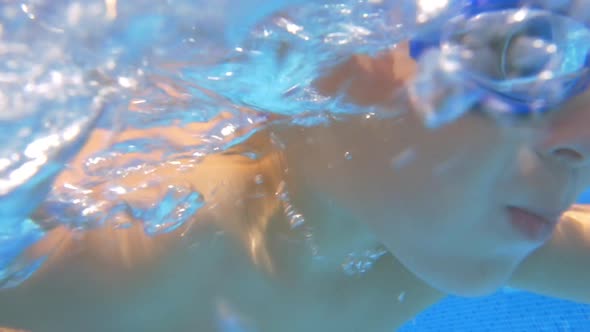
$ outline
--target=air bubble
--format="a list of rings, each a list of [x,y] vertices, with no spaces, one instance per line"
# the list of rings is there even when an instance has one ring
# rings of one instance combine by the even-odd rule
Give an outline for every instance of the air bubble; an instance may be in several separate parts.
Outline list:
[[[398,301],[401,302],[403,302],[404,301],[406,296],[406,292],[401,292],[398,297]]]
[[[263,175],[259,174],[254,177],[254,179],[255,183],[259,185],[263,184],[264,183],[264,179]]]

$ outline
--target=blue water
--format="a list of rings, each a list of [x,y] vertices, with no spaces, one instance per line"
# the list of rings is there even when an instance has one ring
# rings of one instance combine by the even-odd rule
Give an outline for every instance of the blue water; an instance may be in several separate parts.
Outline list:
[[[121,1],[114,20],[107,12],[102,1],[37,0],[2,4],[0,11],[2,30],[0,61],[0,178],[0,216],[3,221],[0,233],[0,287],[14,287],[34,273],[45,257],[38,257],[23,265],[13,266],[14,258],[44,235],[42,228],[28,220],[31,211],[42,206],[43,218],[37,221],[47,227],[63,224],[78,228],[101,227],[121,211],[131,211],[135,217],[144,221],[146,232],[153,235],[174,230],[204,204],[199,194],[187,188],[174,188],[152,208],[141,208],[124,204],[114,205],[106,215],[91,212],[96,203],[81,193],[109,180],[124,176],[135,167],[148,167],[169,157],[198,159],[198,154],[205,154],[232,146],[260,128],[270,113],[291,116],[297,124],[313,125],[325,118],[326,108],[338,113],[367,112],[336,98],[322,98],[309,84],[327,68],[353,53],[376,53],[406,38],[425,31],[455,12],[461,1],[450,1],[451,7],[431,17],[423,24],[416,24],[407,18],[416,16],[416,7],[408,1],[277,1],[239,0],[240,8],[234,8],[231,0],[215,2],[181,0],[155,3],[147,0]],[[480,299],[447,298],[406,325],[402,331],[590,331],[590,307],[536,296],[528,293],[503,291],[493,296]],[[197,145],[179,145],[163,138],[120,142],[94,156],[85,163],[86,179],[75,188],[50,188],[51,181],[78,150],[86,137],[95,127],[118,130],[187,124],[196,122],[216,123],[207,134],[210,139]],[[162,160],[144,160],[137,158],[123,164],[112,163],[114,156],[160,152]],[[183,96],[182,100],[175,99],[159,86],[158,82],[169,82]],[[264,17],[286,4],[298,5],[287,10],[289,15]],[[17,182],[12,175],[19,171],[34,170]],[[222,135],[228,127],[240,129],[240,135]],[[402,12],[399,16],[386,15],[393,7]],[[590,203],[590,192],[581,197],[581,201]],[[281,55],[286,42],[290,52]],[[230,116],[219,117],[220,108]]]

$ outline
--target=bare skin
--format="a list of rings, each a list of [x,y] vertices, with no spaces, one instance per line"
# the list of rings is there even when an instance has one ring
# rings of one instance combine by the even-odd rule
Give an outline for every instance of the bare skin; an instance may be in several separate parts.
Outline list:
[[[563,298],[590,301],[588,294],[575,294],[566,281],[590,273],[579,267],[587,255],[588,235],[566,231],[580,222],[564,218],[550,242],[526,240],[506,223],[505,205],[547,209],[543,213],[560,215],[584,187],[590,185],[586,162],[588,143],[579,136],[565,137],[560,133],[581,120],[583,104],[572,103],[559,117],[535,126],[506,129],[479,114],[468,115],[437,132],[425,129],[418,115],[409,112],[392,120],[358,117],[316,128],[275,127],[256,135],[240,149],[260,149],[265,157],[255,162],[235,152],[211,156],[182,175],[169,165],[161,165],[154,174],[172,185],[190,185],[206,197],[207,206],[199,211],[190,227],[156,238],[147,237],[138,226],[125,230],[100,229],[78,237],[69,230],[57,229],[33,251],[61,247],[42,271],[19,288],[0,293],[0,321],[2,325],[34,331],[224,331],[218,324],[225,317],[239,317],[244,325],[259,331],[392,331],[447,294],[472,295],[487,294],[507,284]],[[319,90],[330,95],[344,87],[351,100],[361,105],[387,105],[392,100],[390,91],[412,75],[415,65],[403,48],[375,59],[355,57],[318,82]],[[388,251],[367,274],[355,277],[346,276],[339,266],[348,253],[384,244]],[[314,257],[302,232],[290,229],[282,201],[275,194],[283,185],[289,190],[291,205],[305,216],[305,222],[313,227],[322,258]],[[148,190],[121,196],[130,203],[157,199],[162,192]],[[78,159],[96,149],[107,133],[96,133]],[[555,264],[576,252],[568,272],[556,272]],[[124,178],[125,185],[132,186],[144,181],[145,175],[140,173]],[[269,133],[287,144],[284,150],[275,149]],[[75,182],[77,174],[69,172],[56,183]],[[577,152],[582,158],[563,158],[564,151]],[[538,271],[547,272],[546,283],[539,282]]]

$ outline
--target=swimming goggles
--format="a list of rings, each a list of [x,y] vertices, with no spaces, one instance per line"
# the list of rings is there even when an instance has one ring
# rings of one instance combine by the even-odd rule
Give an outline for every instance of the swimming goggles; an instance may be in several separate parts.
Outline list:
[[[437,49],[455,64],[454,73],[473,86],[509,106],[503,108],[504,113],[507,108],[511,114],[526,116],[545,113],[585,90],[590,84],[590,30],[587,25],[558,12],[547,10],[533,4],[525,4],[521,1],[481,0],[472,0],[465,8],[462,14],[452,19],[434,34],[418,37],[410,41],[410,55],[416,59],[420,58],[428,49]]]

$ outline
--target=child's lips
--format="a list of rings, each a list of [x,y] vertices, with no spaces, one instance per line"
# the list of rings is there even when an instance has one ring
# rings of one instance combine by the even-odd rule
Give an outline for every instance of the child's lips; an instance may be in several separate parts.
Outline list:
[[[510,219],[510,223],[515,229],[529,240],[536,242],[545,242],[552,234],[559,220],[560,214],[542,214],[534,212],[530,210],[512,206],[507,208]]]

